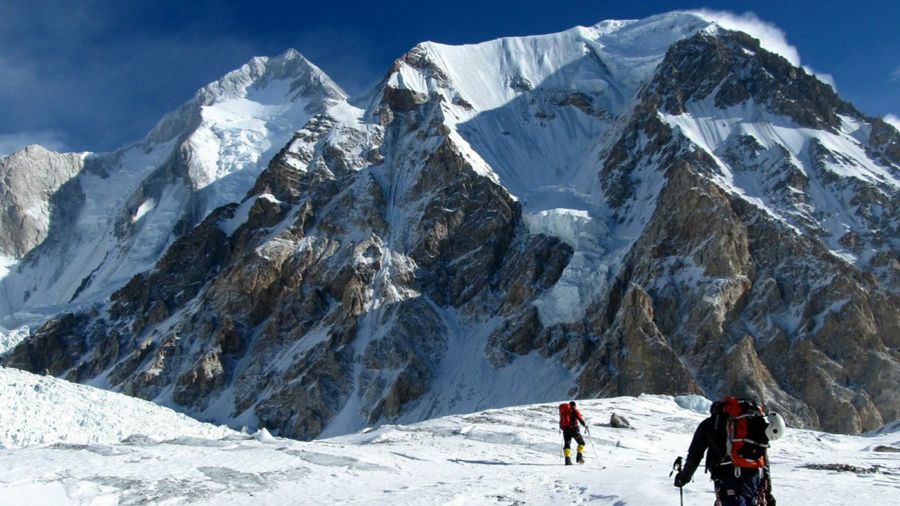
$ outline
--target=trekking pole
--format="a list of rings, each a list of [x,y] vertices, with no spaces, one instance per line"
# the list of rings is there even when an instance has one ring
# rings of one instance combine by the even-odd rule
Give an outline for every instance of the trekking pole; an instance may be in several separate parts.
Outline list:
[[[594,457],[599,464],[599,458],[597,458],[596,448],[594,444],[593,443],[592,438],[590,432],[589,426],[585,423],[585,430],[589,444],[590,444],[591,451],[595,452],[594,453]]]
[[[679,474],[682,470],[682,457],[680,456],[676,458],[669,476],[670,477],[677,471]],[[683,499],[683,485],[678,487],[680,492],[680,502],[681,506],[685,505],[684,504]]]
[[[565,455],[565,451],[564,447],[561,447],[560,449],[561,455],[564,459]],[[558,429],[558,434],[562,433],[562,429]]]

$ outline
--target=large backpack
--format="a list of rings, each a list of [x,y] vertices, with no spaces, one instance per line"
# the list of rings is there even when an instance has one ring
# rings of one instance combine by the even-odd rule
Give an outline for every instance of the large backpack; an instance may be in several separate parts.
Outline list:
[[[769,423],[764,406],[751,399],[740,399],[728,396],[721,403],[721,412],[726,418],[726,457],[736,467],[754,469],[766,468],[767,462],[766,452],[769,446],[769,440],[766,433],[766,429]]]
[[[559,415],[560,413],[559,428],[564,429],[569,428],[572,424],[573,415],[572,408],[569,403],[563,403],[559,405]]]

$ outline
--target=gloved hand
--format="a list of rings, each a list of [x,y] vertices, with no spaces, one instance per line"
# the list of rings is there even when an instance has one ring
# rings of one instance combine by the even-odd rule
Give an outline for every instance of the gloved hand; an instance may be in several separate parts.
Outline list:
[[[682,487],[691,481],[691,476],[687,474],[683,472],[679,472],[675,475],[674,484],[675,487]]]

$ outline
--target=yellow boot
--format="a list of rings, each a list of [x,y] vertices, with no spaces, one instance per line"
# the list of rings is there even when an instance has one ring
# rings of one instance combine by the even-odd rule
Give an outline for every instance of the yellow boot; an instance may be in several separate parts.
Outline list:
[[[576,462],[580,464],[584,464],[583,451],[584,453],[585,446],[580,444],[577,448]]]
[[[571,449],[569,448],[564,448],[565,461],[565,465],[572,465],[571,456]]]

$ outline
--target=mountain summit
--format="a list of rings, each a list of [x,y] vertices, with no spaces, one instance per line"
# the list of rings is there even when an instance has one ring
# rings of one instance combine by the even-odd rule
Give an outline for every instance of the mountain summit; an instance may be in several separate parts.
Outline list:
[[[159,262],[127,264],[136,275],[108,299],[50,320],[3,359],[3,364],[99,384],[234,426],[263,426],[283,435],[306,438],[350,432],[369,425],[563,398],[665,393],[737,394],[763,398],[797,425],[855,434],[900,417],[900,359],[898,355],[900,272],[897,220],[900,185],[900,134],[891,126],[861,114],[828,86],[743,32],[731,31],[698,14],[672,13],[636,21],[611,21],[550,35],[510,38],[464,46],[421,43],[395,62],[361,109],[334,95],[280,148],[243,198],[164,229],[182,231],[150,246]],[[230,174],[231,166],[191,171],[193,155],[174,165],[177,174]],[[129,200],[128,222],[135,223],[148,190]],[[206,195],[202,177],[189,176],[195,195]],[[245,143],[218,142],[239,151],[253,139]],[[161,212],[157,196],[149,212]]]
[[[258,57],[198,91],[192,99],[163,118],[145,138],[110,153],[61,155],[38,148],[27,148],[0,161],[0,170],[8,174],[0,186],[0,194],[7,195],[6,214],[0,218],[0,227],[9,222],[0,244],[7,256],[21,261],[0,283],[0,310],[6,318],[4,324],[34,323],[34,317],[49,316],[64,308],[107,299],[112,292],[126,283],[134,274],[151,268],[174,240],[200,222],[213,209],[242,198],[273,155],[313,115],[347,98],[345,93],[320,70],[293,49],[275,58]]]

